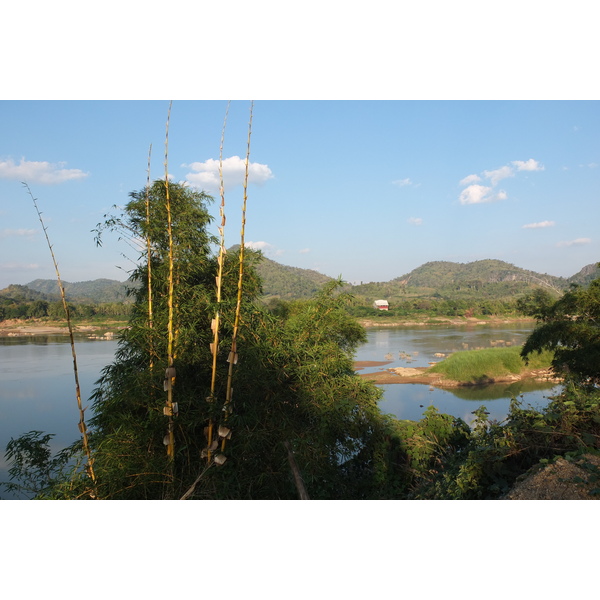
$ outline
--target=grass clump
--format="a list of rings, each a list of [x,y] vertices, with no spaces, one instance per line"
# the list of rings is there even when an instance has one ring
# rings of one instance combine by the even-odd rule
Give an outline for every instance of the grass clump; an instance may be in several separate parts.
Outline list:
[[[520,375],[528,371],[550,368],[553,354],[547,351],[531,356],[527,365],[520,356],[521,347],[516,346],[503,348],[491,348],[476,350],[456,352],[444,360],[429,369],[430,373],[440,373],[452,380],[464,383],[483,383],[490,380],[509,375]]]

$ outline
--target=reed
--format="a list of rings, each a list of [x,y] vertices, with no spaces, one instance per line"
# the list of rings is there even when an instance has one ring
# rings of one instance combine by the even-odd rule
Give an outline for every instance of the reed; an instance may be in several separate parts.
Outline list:
[[[227,360],[229,364],[226,389],[226,396],[224,408],[224,422],[226,423],[230,412],[233,392],[232,384],[233,374],[233,366],[238,363],[237,340],[240,321],[244,273],[245,239],[246,211],[247,205],[247,193],[249,173],[249,163],[253,110],[253,103],[251,101],[250,110],[245,167],[245,174],[243,188],[243,195],[239,259],[239,267],[237,291],[237,299],[231,345],[231,349]],[[227,427],[223,426],[222,430],[224,434],[221,441],[221,452],[225,450],[226,440],[232,435]]]
[[[168,419],[168,432],[165,440],[167,448],[167,455],[170,461],[174,460],[175,451],[174,422],[173,416],[177,413],[177,407],[173,401],[173,388],[175,380],[174,354],[174,304],[173,300],[174,292],[174,262],[173,239],[171,205],[169,189],[168,162],[169,125],[172,105],[172,100],[169,105],[166,125],[165,148],[165,158],[164,162],[165,172],[165,199],[167,215],[167,228],[169,248],[168,256],[169,264],[168,287],[168,316],[167,333],[168,337],[167,350],[167,361],[168,365],[165,374],[164,388],[167,393],[167,398],[164,412]]]
[[[152,145],[150,143],[148,155],[147,181],[146,192],[146,225],[147,229],[146,236],[147,263],[148,275],[147,289],[148,297],[148,325],[152,335],[153,325],[153,309],[152,286],[152,253],[150,231],[150,226],[151,222],[150,217],[150,194],[151,176],[150,178]],[[151,336],[150,351],[150,368],[152,371],[153,365],[153,349],[152,338]]]
[[[218,348],[219,343],[220,325],[220,313],[222,298],[222,282],[224,261],[226,252],[224,230],[226,222],[225,209],[225,200],[223,170],[223,154],[224,138],[230,103],[228,101],[223,125],[220,146],[219,174],[220,178],[220,197],[221,201],[219,210],[221,220],[218,228],[220,241],[218,260],[218,271],[216,279],[217,293],[217,307],[213,321],[212,319],[213,341],[211,345],[212,360],[211,381],[210,394],[208,400],[211,404],[215,402]],[[208,463],[210,463],[212,450],[214,423],[212,417],[209,421],[207,436],[208,444],[206,454]]]
[[[94,462],[89,443],[84,413],[87,407],[83,408],[82,404],[75,345],[71,318],[65,292],[57,262],[50,239],[35,197],[33,195],[27,183],[22,182],[33,202],[37,214],[41,224],[52,259],[56,274],[68,328],[72,353],[76,398],[80,419],[78,425],[79,430],[82,435],[83,447],[87,460],[85,467],[86,471],[92,482],[92,490],[89,494],[93,499],[98,499],[96,478],[93,466]]]

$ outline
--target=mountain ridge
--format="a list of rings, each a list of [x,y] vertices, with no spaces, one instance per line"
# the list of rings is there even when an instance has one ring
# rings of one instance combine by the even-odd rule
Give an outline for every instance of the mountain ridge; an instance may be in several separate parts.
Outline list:
[[[373,282],[356,285],[348,284],[347,289],[358,298],[369,299],[375,296],[387,297],[404,296],[408,293],[426,295],[467,293],[471,294],[484,293],[513,295],[540,286],[560,294],[569,288],[571,284],[586,285],[593,279],[600,276],[600,269],[595,262],[585,266],[580,271],[568,278],[549,275],[527,270],[497,259],[485,259],[466,263],[459,263],[448,261],[432,261],[425,263],[405,274],[385,282]],[[333,278],[313,270],[284,265],[263,256],[256,269],[263,280],[263,295],[265,299],[276,298],[288,300],[308,298]],[[127,296],[127,290],[135,285],[130,282],[100,278],[95,280],[71,283],[63,282],[69,300],[80,302],[128,302],[132,299]],[[37,279],[23,286],[55,299],[60,297],[56,279]]]

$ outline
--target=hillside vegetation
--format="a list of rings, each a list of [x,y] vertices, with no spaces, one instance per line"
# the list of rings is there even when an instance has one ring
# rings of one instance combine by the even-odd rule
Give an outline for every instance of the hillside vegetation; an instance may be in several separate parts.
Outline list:
[[[132,302],[132,298],[127,293],[129,289],[136,286],[130,282],[121,282],[114,280],[101,278],[101,279],[72,283],[63,281],[66,296],[70,301],[79,302],[91,302],[95,303],[116,302]],[[60,292],[57,281],[53,279],[37,279],[25,285],[28,288],[43,293],[52,300],[60,299]]]

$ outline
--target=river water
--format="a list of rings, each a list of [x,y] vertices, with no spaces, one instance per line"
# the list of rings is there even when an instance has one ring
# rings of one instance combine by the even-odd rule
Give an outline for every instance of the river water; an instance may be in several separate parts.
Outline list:
[[[520,346],[531,332],[532,326],[520,324],[501,324],[492,326],[486,325],[416,327],[412,328],[396,327],[369,328],[367,332],[368,342],[359,348],[355,356],[355,361],[382,361],[391,360],[390,364],[362,369],[360,374],[397,367],[426,367],[433,362],[438,362],[451,353],[459,351],[493,347]],[[541,408],[548,404],[548,397],[560,391],[560,386],[543,382],[517,382],[510,384],[496,384],[483,387],[444,390],[421,384],[396,384],[380,385],[384,392],[384,397],[380,404],[382,410],[400,419],[419,420],[428,406],[433,405],[440,411],[470,422],[474,419],[472,412],[482,405],[486,406],[490,418],[501,421],[507,416],[511,399],[516,396],[526,404]]]
[[[75,391],[70,343],[67,336],[30,336],[26,337],[0,337],[0,481],[6,481],[8,476],[4,451],[9,440],[32,430],[55,434],[50,447],[54,452],[64,448],[80,436],[77,426],[79,419]],[[355,360],[377,361],[392,360],[389,365],[367,369],[360,372],[402,366],[421,367],[442,359],[438,354],[492,346],[521,345],[532,327],[506,325],[491,327],[486,326],[415,328],[373,328],[367,330],[368,342],[359,348]],[[501,420],[506,416],[511,398],[522,394],[526,402],[541,407],[547,403],[547,397],[560,389],[551,385],[518,383],[476,389],[442,390],[419,384],[403,384],[381,385],[385,395],[381,403],[382,410],[401,419],[419,420],[428,406],[433,405],[441,411],[463,419],[468,422],[473,418],[472,411],[484,404],[492,417]],[[93,340],[82,337],[76,340],[77,359],[83,406],[89,405],[88,399],[104,367],[112,362],[117,346],[117,341]],[[0,489],[0,498],[8,498],[8,494]]]

